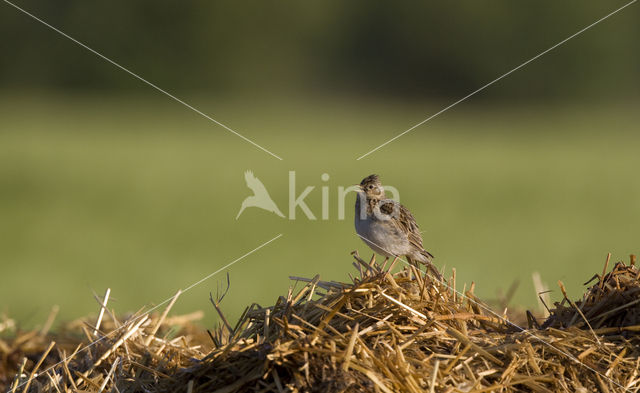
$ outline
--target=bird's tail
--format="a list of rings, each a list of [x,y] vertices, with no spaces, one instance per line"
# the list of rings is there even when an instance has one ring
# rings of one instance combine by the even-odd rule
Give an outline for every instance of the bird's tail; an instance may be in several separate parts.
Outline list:
[[[428,262],[431,262],[433,260],[434,256],[429,252],[425,250],[422,250],[421,254],[426,258]]]
[[[419,261],[411,258],[407,256],[408,262],[418,267],[420,263],[424,264],[427,268],[428,272],[439,281],[443,281],[443,276],[438,270],[432,262],[433,256],[432,254],[425,250],[420,253],[425,257],[426,261]]]

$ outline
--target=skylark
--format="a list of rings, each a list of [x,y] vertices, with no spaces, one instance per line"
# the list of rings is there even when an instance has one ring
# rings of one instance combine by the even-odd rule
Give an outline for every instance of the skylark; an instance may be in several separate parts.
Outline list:
[[[422,237],[415,219],[408,209],[394,200],[386,199],[385,192],[377,175],[370,175],[361,181],[355,206],[355,226],[357,234],[373,251],[388,258],[406,257],[408,262],[417,266],[421,262],[439,279],[443,279],[440,273],[431,262],[434,256],[424,249]]]

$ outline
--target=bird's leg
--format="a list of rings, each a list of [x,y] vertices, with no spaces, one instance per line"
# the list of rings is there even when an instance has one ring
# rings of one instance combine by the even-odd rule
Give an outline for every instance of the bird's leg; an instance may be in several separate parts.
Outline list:
[[[391,271],[396,263],[398,259],[398,256],[395,256],[387,271],[387,272],[391,272]]]
[[[383,272],[385,268],[387,263],[388,263],[389,257],[387,256],[384,261],[383,265],[382,265],[381,269]]]

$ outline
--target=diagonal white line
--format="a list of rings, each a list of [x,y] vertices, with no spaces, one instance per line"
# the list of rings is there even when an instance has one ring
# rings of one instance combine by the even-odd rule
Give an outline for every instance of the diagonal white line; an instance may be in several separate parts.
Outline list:
[[[399,138],[411,131],[427,122],[483,90],[504,78],[535,60],[577,36],[594,26],[612,16],[627,7],[636,2],[638,0],[633,0],[628,3],[587,26],[568,37],[542,52],[502,75],[469,94],[458,100],[446,107],[399,134],[373,149],[357,158],[356,160],[360,160]]]
[[[251,254],[267,245],[283,236],[282,234],[278,234],[277,236],[255,248],[226,265],[198,281],[192,284],[181,292],[185,292],[189,290],[210,278],[215,275],[231,266],[237,262],[243,259]],[[172,298],[169,298],[162,303],[165,303]],[[158,306],[154,307],[157,308]]]
[[[133,318],[131,320],[98,339],[88,344],[79,350],[49,367],[35,376],[34,379],[46,374],[55,367],[65,362],[73,356],[90,348],[124,328],[133,325],[134,323],[147,316],[153,311],[172,300],[175,296],[172,296],[151,308],[141,315]],[[185,293],[186,292],[210,278],[228,268],[269,244],[283,236],[282,234],[278,234],[278,235],[225,265],[214,272],[185,288],[181,293]],[[29,381],[25,381],[18,385],[16,389],[27,383]]]
[[[241,134],[189,104],[152,83],[135,73],[77,40],[55,27],[9,1],[7,0],[2,0],[6,3],[61,35],[113,65],[129,74],[153,88],[195,112],[214,123],[230,132],[263,151],[280,160],[284,160],[282,158]]]
[[[549,342],[532,333],[531,330],[524,328],[505,318],[480,302],[473,299],[458,291],[447,283],[444,279],[441,281],[426,270],[424,273],[428,275],[433,279],[441,283],[448,288],[455,292],[463,298],[465,298],[492,314],[509,325],[513,326],[520,331],[538,340],[544,344],[550,347],[566,356],[571,360],[583,366],[587,369],[597,374],[623,389],[625,391],[632,391],[628,388],[625,388],[623,385],[586,364],[582,362],[577,358],[571,354],[561,349],[554,346]],[[367,238],[357,234],[366,243],[370,243],[378,247],[382,250],[384,250],[391,255],[394,253],[391,253],[383,247]],[[397,256],[395,257],[406,264],[412,265],[401,257]]]

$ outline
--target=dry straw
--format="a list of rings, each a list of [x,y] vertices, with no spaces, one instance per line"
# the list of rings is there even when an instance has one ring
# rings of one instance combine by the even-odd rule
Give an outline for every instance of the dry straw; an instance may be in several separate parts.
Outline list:
[[[462,297],[454,291],[454,278],[448,283],[437,282],[410,266],[393,275],[374,261],[365,262],[356,255],[358,274],[350,283],[321,281],[318,275],[311,279],[291,278],[305,284],[297,293],[291,289],[270,307],[249,306],[234,326],[226,320],[213,332],[203,331],[191,323],[202,314],[169,317],[168,313],[174,300],[161,315],[134,315],[122,322],[117,320],[101,300],[101,310],[108,310],[99,328],[86,322],[72,325],[52,336],[36,332],[17,333],[10,339],[0,340],[0,382],[7,391],[85,392],[304,392],[308,391],[329,392],[615,392],[640,390],[640,376],[637,333],[640,329],[640,273],[633,260],[629,266],[618,262],[610,273],[594,276],[595,282],[579,301],[571,301],[566,296],[551,309],[549,318],[540,326],[533,317],[528,331],[521,331],[490,312],[469,290]],[[82,353],[78,351],[79,345],[96,337],[108,337]],[[62,359],[62,363],[39,376],[40,371]],[[212,298],[215,309],[220,312],[219,301]],[[79,329],[85,336],[84,340],[76,334]]]

